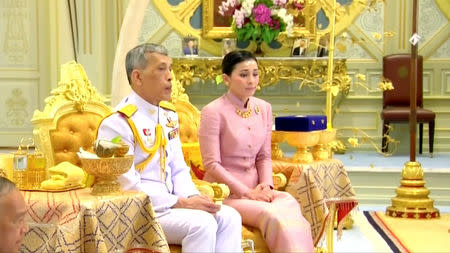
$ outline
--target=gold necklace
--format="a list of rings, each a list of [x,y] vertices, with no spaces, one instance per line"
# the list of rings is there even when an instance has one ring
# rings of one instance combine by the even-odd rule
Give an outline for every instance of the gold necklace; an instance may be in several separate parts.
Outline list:
[[[252,113],[252,109],[250,108],[246,111],[242,112],[244,111],[242,111],[238,108],[236,108],[236,113],[243,118],[248,118],[250,117]]]

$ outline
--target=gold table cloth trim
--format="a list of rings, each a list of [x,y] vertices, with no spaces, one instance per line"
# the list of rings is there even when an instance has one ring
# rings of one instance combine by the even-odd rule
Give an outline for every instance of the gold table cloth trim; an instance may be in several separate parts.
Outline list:
[[[327,205],[332,203],[337,205],[338,219],[340,223],[350,211],[358,204],[350,180],[342,162],[336,159],[328,159],[330,160],[319,161],[308,164],[300,164],[287,161],[273,161],[273,166],[274,172],[282,172],[288,176],[288,182],[285,190],[298,200],[302,209],[303,216],[307,219],[311,226],[314,243],[316,245],[322,237],[327,219],[328,215],[328,210]]]
[[[28,207],[28,212],[25,219],[30,228],[24,239],[21,252],[104,252],[123,251],[134,248],[146,248],[160,252],[168,252],[169,250],[163,231],[157,220],[149,197],[145,193],[134,191],[127,191],[120,195],[94,196],[90,194],[91,189],[80,189],[63,192],[46,192],[26,191],[22,192]]]

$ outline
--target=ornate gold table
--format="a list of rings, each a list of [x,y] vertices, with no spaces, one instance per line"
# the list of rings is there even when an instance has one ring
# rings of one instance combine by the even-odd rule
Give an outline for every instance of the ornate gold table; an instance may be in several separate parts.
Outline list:
[[[146,248],[158,252],[170,252],[162,229],[155,216],[150,199],[145,193],[130,191],[125,192],[121,195],[95,196],[90,194],[91,189],[81,189],[58,193],[23,191],[24,198],[29,208],[25,219],[29,225],[29,230],[24,239],[21,252],[121,252],[135,248]]]
[[[257,57],[260,73],[260,85],[264,87],[278,83],[282,79],[290,82],[297,81],[302,81],[302,85],[320,85],[327,79],[327,70],[328,58],[306,57]],[[215,80],[216,76],[221,74],[221,65],[222,57],[174,57],[172,69],[177,79],[181,82],[183,86],[188,86],[194,83],[194,78],[198,78],[204,80]],[[338,79],[347,75],[346,59],[340,58],[334,58],[333,76]]]
[[[281,172],[288,176],[288,182],[285,190],[298,200],[302,209],[302,213],[310,224],[315,245],[316,245],[323,235],[328,216],[331,215],[330,219],[334,221],[334,208],[336,208],[338,227],[338,232],[341,231],[344,219],[357,204],[355,193],[352,187],[350,180],[342,162],[336,159],[328,159],[330,160],[319,161],[308,164],[293,163],[288,161],[273,160],[273,166],[274,172]],[[285,171],[279,171],[281,167]]]

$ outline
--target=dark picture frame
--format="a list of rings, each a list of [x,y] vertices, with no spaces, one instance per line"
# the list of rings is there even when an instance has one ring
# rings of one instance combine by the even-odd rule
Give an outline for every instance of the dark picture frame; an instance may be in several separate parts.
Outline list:
[[[199,40],[196,38],[191,36],[187,36],[182,39],[182,43],[181,47],[183,55],[186,56],[198,56]]]

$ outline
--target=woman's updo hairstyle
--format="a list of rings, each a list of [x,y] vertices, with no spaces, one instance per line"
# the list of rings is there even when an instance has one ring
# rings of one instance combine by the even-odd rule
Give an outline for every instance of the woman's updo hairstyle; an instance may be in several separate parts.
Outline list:
[[[222,61],[222,73],[227,75],[230,76],[236,65],[242,62],[250,60],[253,60],[257,62],[256,58],[251,52],[243,50],[240,50],[236,51],[232,51],[224,56],[223,60]]]

